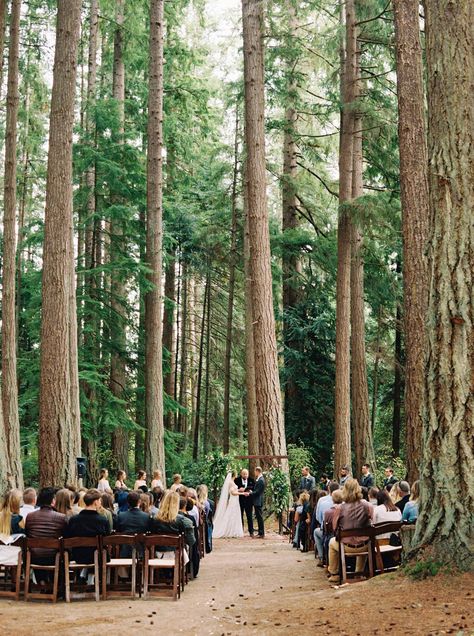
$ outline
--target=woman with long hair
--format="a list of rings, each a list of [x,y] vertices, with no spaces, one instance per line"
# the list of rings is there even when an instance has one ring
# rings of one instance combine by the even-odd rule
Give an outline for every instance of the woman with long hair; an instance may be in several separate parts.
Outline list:
[[[199,504],[204,512],[205,534],[205,547],[206,553],[212,552],[212,540],[213,522],[214,508],[215,510],[214,502],[208,498],[208,487],[204,484],[199,484],[196,489]]]
[[[157,534],[179,534],[184,533],[185,541],[187,545],[191,547],[195,542],[194,526],[191,520],[179,514],[180,502],[179,494],[171,491],[167,491],[162,499],[158,513],[152,520],[151,525],[151,532]]]
[[[97,487],[97,491],[98,489],[100,493],[105,492],[112,494],[113,494],[113,492],[110,486],[108,479],[109,474],[107,468],[103,468],[100,470],[98,483]]]
[[[134,486],[133,490],[137,491],[139,490],[146,491],[147,489],[147,484],[146,479],[147,475],[145,470],[139,470],[137,474],[137,478],[134,484]]]
[[[402,514],[398,507],[393,502],[391,497],[387,491],[385,489],[379,490],[376,496],[378,505],[375,508],[374,524],[385,522],[397,522],[401,520]],[[377,539],[381,544],[388,543],[390,538],[390,533],[379,535],[378,534]]]
[[[99,510],[99,514],[106,517],[109,525],[111,533],[115,525],[117,516],[115,512],[114,505],[114,499],[112,495],[108,493],[101,493],[101,505]]]
[[[74,515],[73,505],[74,495],[69,489],[63,488],[56,493],[55,500],[56,501],[55,506],[56,511],[66,515],[68,518]]]
[[[123,470],[118,470],[115,485],[115,490],[128,490],[128,488],[125,481],[127,476],[125,471]]]
[[[151,489],[158,488],[163,488],[162,474],[160,470],[155,470],[153,473],[153,478],[151,484]]]
[[[21,491],[16,489],[12,489],[5,494],[3,500],[0,510],[0,535],[9,536],[13,534],[19,534],[23,533],[24,526],[24,522],[20,514],[21,496]]]
[[[407,523],[415,523],[418,517],[419,511],[419,495],[420,497],[419,481],[417,480],[412,484],[410,498],[406,504],[403,511],[402,520]]]

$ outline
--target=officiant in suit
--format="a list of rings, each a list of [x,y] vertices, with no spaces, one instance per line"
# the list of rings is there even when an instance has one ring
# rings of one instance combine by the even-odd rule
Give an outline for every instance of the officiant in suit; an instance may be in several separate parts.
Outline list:
[[[255,483],[253,479],[249,477],[249,471],[246,469],[242,469],[239,476],[234,481],[237,487],[242,494],[239,495],[239,501],[242,519],[242,526],[244,523],[244,510],[247,519],[248,529],[250,536],[253,536],[254,532],[253,521],[253,499],[251,494],[254,489]]]
[[[252,499],[258,526],[258,538],[264,538],[265,533],[263,515],[265,482],[262,469],[259,467],[255,467],[255,484],[252,495]]]

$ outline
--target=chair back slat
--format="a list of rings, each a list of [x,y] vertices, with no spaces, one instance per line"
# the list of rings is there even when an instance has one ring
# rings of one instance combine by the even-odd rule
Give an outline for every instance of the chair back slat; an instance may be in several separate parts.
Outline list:
[[[351,537],[367,537],[371,538],[374,535],[373,526],[369,526],[361,528],[345,529],[338,528],[336,533],[336,537],[338,541],[344,538]]]
[[[43,537],[39,538],[27,538],[26,543],[26,549],[33,549],[40,548],[61,551],[62,543],[62,538],[50,538]]]
[[[76,537],[63,539],[63,545],[64,549],[79,548],[92,548],[99,549],[100,541],[99,535],[94,537]]]
[[[180,548],[181,544],[180,535],[144,535],[140,542],[147,547],[161,547]]]
[[[133,546],[137,544],[137,535],[113,534],[115,535],[104,536],[102,539],[102,544],[104,548],[110,546],[114,546],[131,545]]]
[[[402,525],[402,522],[396,522],[390,521],[392,522],[381,522],[373,525],[374,532],[374,536],[376,537],[381,534],[396,532],[399,532]]]

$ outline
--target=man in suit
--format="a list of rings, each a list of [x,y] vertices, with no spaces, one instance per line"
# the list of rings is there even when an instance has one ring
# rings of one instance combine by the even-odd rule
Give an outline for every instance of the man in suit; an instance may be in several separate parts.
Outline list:
[[[253,521],[253,499],[250,494],[254,489],[255,483],[253,479],[249,477],[249,471],[246,469],[242,469],[239,476],[234,481],[239,491],[239,501],[242,519],[242,525],[244,525],[244,510],[246,515],[249,534],[253,536],[254,532]]]
[[[127,498],[129,510],[118,514],[117,525],[116,529],[118,534],[143,534],[148,532],[151,527],[151,516],[139,509],[140,496],[141,492],[135,491],[130,491]],[[127,545],[121,546],[120,556],[124,558],[129,558],[132,553],[132,547]]]
[[[373,475],[370,472],[370,465],[366,463],[362,467],[362,476],[360,480],[360,485],[368,489],[372,488],[375,484]]]
[[[398,479],[395,477],[393,469],[390,465],[385,468],[385,479],[383,483],[383,488],[389,491],[393,485],[394,484],[398,482]]]
[[[302,475],[300,483],[300,489],[305,490],[309,492],[315,488],[315,477],[311,476],[309,467],[305,466],[301,470]]]
[[[265,481],[263,475],[262,467],[255,467],[255,485],[252,494],[252,500],[258,527],[258,538],[264,538],[265,534],[263,515],[264,492],[265,488]]]

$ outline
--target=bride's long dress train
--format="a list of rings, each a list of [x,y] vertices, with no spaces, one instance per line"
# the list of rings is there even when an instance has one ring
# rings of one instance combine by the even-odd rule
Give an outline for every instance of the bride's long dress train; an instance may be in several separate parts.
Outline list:
[[[239,496],[231,494],[233,492],[237,493],[237,487],[233,481],[230,472],[223,486],[214,521],[213,538],[239,538],[244,536],[239,500]]]

